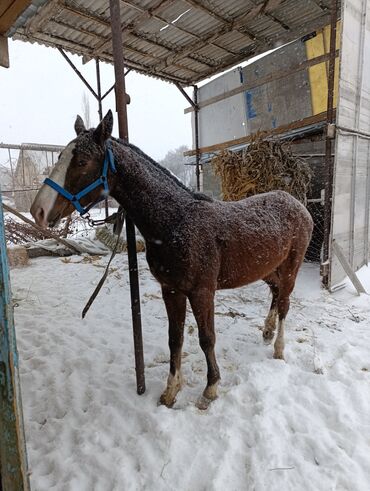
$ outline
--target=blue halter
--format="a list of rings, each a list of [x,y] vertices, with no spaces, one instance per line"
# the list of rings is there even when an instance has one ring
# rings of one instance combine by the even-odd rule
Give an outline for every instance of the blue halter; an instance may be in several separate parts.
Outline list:
[[[99,202],[105,199],[105,195],[108,195],[109,191],[107,177],[109,168],[114,173],[116,173],[116,168],[113,153],[108,142],[107,143],[105,155],[101,177],[96,180],[74,195],[70,193],[57,183],[49,178],[44,179],[44,183],[50,186],[65,198],[72,203],[81,216],[88,214],[89,210]],[[100,186],[103,186],[104,190],[104,195],[101,196],[95,201],[84,208],[81,204],[79,200]]]

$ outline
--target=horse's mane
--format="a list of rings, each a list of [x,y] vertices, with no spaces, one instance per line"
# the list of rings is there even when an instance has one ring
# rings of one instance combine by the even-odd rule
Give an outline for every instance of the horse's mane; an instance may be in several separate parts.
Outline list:
[[[112,140],[117,142],[129,148],[139,155],[144,158],[148,161],[155,167],[167,176],[171,178],[177,185],[188,192],[194,199],[206,201],[213,201],[212,198],[202,193],[195,192],[190,189],[176,176],[170,171],[164,167],[154,160],[139,148],[133,144],[126,142],[123,139],[111,137]]]

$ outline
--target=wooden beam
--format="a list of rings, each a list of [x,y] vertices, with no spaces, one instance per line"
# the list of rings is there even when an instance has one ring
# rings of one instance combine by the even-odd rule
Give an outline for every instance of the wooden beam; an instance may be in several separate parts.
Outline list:
[[[31,3],[32,0],[14,0],[9,2],[9,0],[5,0],[5,5],[8,7],[4,9],[2,4],[1,7],[3,10],[0,17],[0,34],[5,34],[12,26],[16,20],[24,11]]]
[[[277,135],[287,133],[291,131],[322,122],[326,122],[326,111],[317,115],[308,117],[301,120],[295,121],[286,125],[280,126],[272,130],[264,131],[264,136],[268,137]],[[201,147],[199,150],[200,154],[216,152],[229,148],[243,144],[249,143],[256,134],[250,134],[250,135],[233,140],[228,141],[221,143],[205,147]],[[184,152],[183,156],[193,156],[197,154],[196,150],[191,150]]]
[[[9,57],[8,42],[8,38],[0,35],[0,66],[5,68],[9,68]]]
[[[69,51],[74,54],[83,55],[89,58],[93,58],[92,50],[91,47],[86,46],[79,43],[73,42],[52,34],[39,33],[39,32],[32,34],[26,32],[24,28],[17,29],[14,39],[21,40],[27,42],[34,41],[44,45],[54,47],[52,48],[60,47]],[[125,65],[140,73],[151,76],[174,83],[179,83],[183,85],[188,85],[191,81],[179,77],[173,76],[163,72],[155,72],[145,65],[133,61],[129,59],[125,59]],[[108,63],[112,63],[112,55],[105,53],[99,57],[101,61],[104,61]]]
[[[102,17],[82,10],[70,5],[63,4],[63,9],[79,17],[88,19],[89,20],[100,24],[110,26]],[[122,27],[122,32],[128,32],[130,35],[155,47],[159,46],[172,53],[168,47],[161,44],[158,40],[154,41],[148,38],[148,35],[140,32],[135,32],[133,26],[128,27]],[[96,46],[90,49],[91,54],[87,56],[91,57],[89,58],[101,57],[108,48],[111,49],[111,35],[100,40],[100,41]],[[180,70],[186,71],[193,74],[192,77],[197,76],[201,76],[202,73],[186,66],[180,64],[172,63],[171,65]],[[135,49],[125,44],[125,51],[129,51],[142,56],[151,58],[155,60],[158,59],[154,56],[150,55],[148,51],[144,52],[140,51],[136,48]],[[154,75],[162,71],[160,66],[158,70],[157,65],[153,65],[150,69],[146,68],[148,73]],[[70,28],[78,30],[75,26],[70,25]],[[53,21],[57,23],[59,21]]]
[[[29,20],[27,24],[27,31],[30,33],[35,33],[42,30],[44,26],[51,18],[55,18],[63,9],[63,5],[57,0],[51,0],[45,5],[44,5],[40,12]]]
[[[236,88],[213,97],[199,103],[199,109],[218,102],[238,94],[239,93],[264,85],[267,83],[287,77],[297,72],[326,61],[330,58],[330,54],[328,53],[318,57],[304,61],[294,66],[288,70],[280,70],[271,74],[256,80],[255,82],[245,83]],[[194,111],[193,107],[189,107],[184,110],[184,114]],[[335,56],[339,56],[339,51],[338,49]]]
[[[359,296],[362,293],[367,293],[365,289],[358,278],[344,254],[343,250],[334,239],[332,242],[332,247],[333,251],[337,257],[345,272],[349,278],[356,290]]]
[[[121,2],[126,5],[139,11],[140,15],[135,18],[130,24],[126,26],[122,26],[122,33],[125,32],[132,33],[141,22],[146,21],[152,17],[158,10],[174,3],[174,0],[161,0],[156,6],[151,9],[145,8],[141,8],[129,2]],[[105,42],[98,44],[94,49],[94,56],[98,56],[102,52],[111,46],[112,40],[110,35]]]
[[[240,34],[241,34],[249,38],[250,40],[255,41],[256,37],[254,33],[251,33],[246,27],[241,33],[239,30],[241,26],[239,19],[235,22],[236,21],[230,21],[218,14],[213,10],[209,9],[198,0],[185,0],[188,4],[212,17],[223,25],[225,27],[226,25],[229,31],[238,30]],[[244,19],[244,16],[241,17]]]
[[[5,238],[3,213],[1,193],[0,194],[0,489],[7,491],[29,491],[29,479],[23,420],[18,363],[18,356],[15,333],[9,274]]]
[[[157,8],[150,11],[150,17],[162,22],[165,26],[168,25],[168,27],[188,35],[201,41],[201,36],[183,27],[178,26],[177,23],[174,23],[157,14],[156,15]],[[145,9],[136,5],[131,2],[125,0],[121,0],[121,2],[130,7],[137,10],[143,14],[145,11]],[[225,47],[220,44],[214,43],[210,43],[211,45],[224,51],[229,54],[235,55],[238,54]],[[161,7],[162,9],[162,4]]]

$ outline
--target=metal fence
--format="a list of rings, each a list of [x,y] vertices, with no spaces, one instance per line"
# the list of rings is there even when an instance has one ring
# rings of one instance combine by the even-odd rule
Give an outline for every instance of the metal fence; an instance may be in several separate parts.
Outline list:
[[[49,175],[58,158],[59,154],[64,147],[56,145],[24,144],[20,145],[0,143],[0,184],[4,203],[31,219],[29,212],[32,203],[45,178]],[[19,217],[7,212],[5,216],[5,236],[8,244],[22,244],[26,242],[39,240],[45,238],[42,233],[31,226],[22,222]],[[87,235],[92,228],[75,213],[71,219],[64,220],[57,229],[52,230],[58,237],[72,237],[76,235]],[[104,201],[100,209],[94,211],[96,218],[105,218],[107,212]],[[117,204],[112,201],[110,205],[115,208]]]
[[[57,159],[59,154],[63,147],[55,145],[45,145],[27,144],[17,145],[0,143],[0,179],[3,195],[19,212],[28,212],[33,200],[45,177],[49,174]]]

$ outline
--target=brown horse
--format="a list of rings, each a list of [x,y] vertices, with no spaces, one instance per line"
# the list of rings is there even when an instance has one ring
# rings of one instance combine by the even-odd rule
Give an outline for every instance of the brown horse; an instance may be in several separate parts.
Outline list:
[[[161,285],[169,323],[170,370],[166,388],[159,401],[171,408],[182,385],[181,368],[181,355],[187,298],[190,302],[199,330],[199,341],[207,362],[207,385],[200,400],[200,406],[204,407],[217,397],[217,386],[220,376],[215,356],[214,301],[215,290],[235,288],[263,279],[272,291],[272,301],[263,332],[263,339],[268,342],[272,341],[278,319],[278,332],[274,346],[274,358],[283,359],[284,339],[284,323],[289,307],[289,297],[294,287],[298,270],[303,260],[313,229],[311,216],[303,205],[286,192],[279,191],[258,195],[236,202],[222,202],[191,191],[170,173],[133,145],[111,137],[113,118],[110,110],[96,129],[86,130],[81,118],[77,117],[75,129],[78,136],[63,149],[50,178],[73,196],[101,176],[105,156],[109,145],[113,153],[116,170],[108,172],[109,192],[126,211],[145,238],[147,259],[151,272]],[[30,211],[40,226],[53,226],[63,217],[70,215],[74,210],[74,205],[54,189],[44,183],[34,202]],[[102,189],[100,185],[81,199],[80,204],[85,206],[99,199]]]

